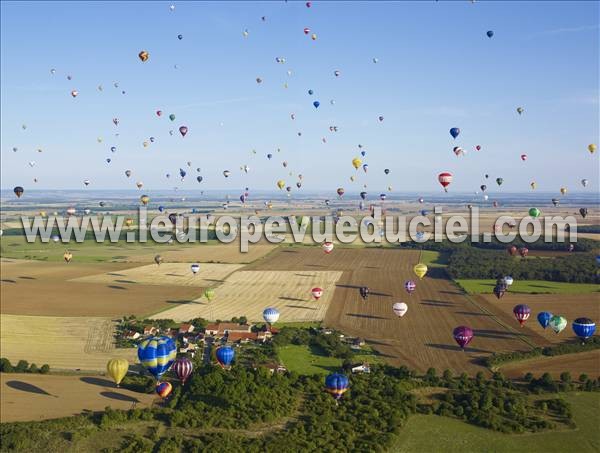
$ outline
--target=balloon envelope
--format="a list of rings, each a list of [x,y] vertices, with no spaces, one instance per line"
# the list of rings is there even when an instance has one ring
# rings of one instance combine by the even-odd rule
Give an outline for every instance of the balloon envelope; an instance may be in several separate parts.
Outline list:
[[[173,369],[176,374],[183,384],[188,378],[191,374],[193,370],[193,364],[191,360],[185,356],[181,358],[177,359],[173,365]]]
[[[470,327],[464,326],[457,326],[453,331],[453,336],[458,345],[463,349],[469,344],[472,339],[474,335],[473,331]]]
[[[220,346],[216,351],[216,358],[219,364],[224,367],[231,365],[235,356],[235,351],[229,346]]]
[[[120,358],[108,360],[107,367],[107,373],[113,380],[117,386],[118,386],[127,373],[129,365],[129,363],[126,359]]]
[[[159,381],[164,373],[169,370],[175,359],[177,352],[175,343],[170,337],[163,336],[159,337],[151,337],[142,341],[138,345],[138,357],[143,366]]]
[[[159,382],[156,386],[155,390],[158,395],[162,398],[166,398],[171,394],[172,390],[172,384],[168,382]]]
[[[402,317],[407,313],[408,307],[406,303],[401,302],[399,303],[394,303],[392,308],[394,312],[397,316]]]
[[[280,315],[279,311],[275,308],[271,307],[267,308],[263,311],[263,317],[265,321],[266,322],[270,324],[274,323],[278,320]]]
[[[347,376],[343,374],[338,373],[334,373],[327,376],[325,380],[325,385],[327,392],[331,394],[335,399],[340,399],[347,390],[349,386],[349,381]]]
[[[584,340],[590,337],[594,334],[596,329],[596,323],[589,318],[582,318],[584,317],[575,319],[572,323],[572,328],[575,334],[580,338]]]
[[[546,327],[548,327],[550,321],[553,316],[553,314],[549,312],[541,312],[537,315],[537,319],[542,328],[546,329]]]

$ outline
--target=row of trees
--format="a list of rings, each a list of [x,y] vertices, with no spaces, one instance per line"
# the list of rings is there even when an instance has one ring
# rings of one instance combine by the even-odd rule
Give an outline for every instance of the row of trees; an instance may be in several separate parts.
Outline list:
[[[11,363],[7,358],[0,358],[0,372],[7,373],[35,373],[46,374],[50,372],[50,368],[48,364],[45,364],[39,367],[34,363],[30,364],[25,360],[19,360],[17,364],[14,367]]]

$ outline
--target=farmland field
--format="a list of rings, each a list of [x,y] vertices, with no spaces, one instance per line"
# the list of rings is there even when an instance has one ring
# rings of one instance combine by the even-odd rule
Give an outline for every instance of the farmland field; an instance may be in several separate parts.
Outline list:
[[[179,286],[202,287],[206,287],[223,282],[225,277],[235,271],[243,267],[243,265],[237,264],[222,264],[200,263],[200,269],[199,273],[195,275],[191,272],[190,267],[191,263],[164,263],[160,265],[153,264],[120,270],[117,272],[110,272],[82,277],[71,280],[75,282],[117,284],[125,282],[128,284]]]
[[[518,379],[523,377],[525,373],[531,372],[537,377],[546,372],[550,373],[557,380],[563,371],[569,371],[574,379],[577,379],[580,374],[584,373],[593,378],[600,376],[600,350],[594,350],[580,353],[548,357],[541,357],[529,360],[509,363],[499,368],[506,377]]]
[[[569,321],[598,312],[599,306],[598,296],[593,294],[585,295],[581,294],[575,295],[558,295],[511,294],[509,291],[502,299],[498,300],[492,295],[482,295],[472,296],[475,301],[479,303],[504,322],[523,332],[538,346],[546,346],[550,343],[557,343],[577,340],[569,324],[558,336],[550,329],[543,329],[537,321],[536,317],[539,312],[546,311],[563,316]],[[531,316],[523,328],[519,328],[519,323],[515,320],[512,309],[518,304],[527,304],[532,310]]]
[[[536,280],[515,280],[508,291],[511,293],[543,294],[581,294],[600,293],[600,285],[594,284],[559,282]],[[459,279],[455,282],[470,294],[491,294],[496,284],[496,280],[490,279]],[[598,294],[594,297],[600,297],[600,294]]]
[[[131,314],[144,315],[155,312],[172,304],[197,298],[200,291],[197,287],[183,286],[162,286],[138,285],[125,278],[113,276],[114,282],[98,283],[90,283],[72,280],[91,275],[113,273],[117,274],[132,265],[121,263],[48,263],[32,260],[1,259],[0,266],[2,277],[0,292],[2,302],[0,307],[2,314],[54,316],[85,316],[118,317]]]
[[[121,388],[116,388],[113,382],[108,379],[90,376],[44,375],[33,374],[1,373],[0,378],[0,384],[2,396],[0,400],[0,422],[31,421],[71,416],[87,411],[102,411],[108,406],[114,409],[130,409],[134,402],[138,408],[149,406],[156,396],[135,392]]]
[[[109,359],[119,357],[126,358],[132,363],[137,362],[136,349],[114,349],[114,324],[110,319],[87,317],[83,318],[75,317],[20,316],[3,314],[1,318],[0,345],[2,356],[7,358],[14,363],[22,359],[40,366],[47,363],[52,369],[95,371],[105,370],[106,364]]]
[[[461,453],[466,451],[504,453],[522,452],[535,453],[562,453],[575,450],[579,453],[594,453],[600,451],[600,439],[598,435],[598,407],[600,403],[600,393],[570,393],[562,396],[572,405],[573,414],[577,429],[568,429],[557,431],[523,435],[507,435],[471,425],[456,419],[431,415],[416,415],[411,417],[399,433],[399,439],[390,450],[395,453],[414,452],[428,452],[432,453],[451,452]]]
[[[312,352],[309,346],[301,345],[287,345],[278,348],[278,356],[281,362],[288,370],[307,375],[316,374],[321,374],[325,375],[339,370],[342,364],[342,360],[334,357],[329,357]]]
[[[165,318],[183,321],[198,317],[213,320],[244,316],[250,321],[262,321],[262,311],[267,307],[275,307],[280,311],[282,321],[317,321],[323,319],[335,288],[335,282],[342,276],[340,271],[313,270],[305,272],[275,271],[238,271],[229,276],[222,285],[216,288],[214,299],[210,302],[202,298],[185,303],[154,315],[155,318]],[[310,291],[315,286],[321,287],[325,292],[319,301],[313,300]]]

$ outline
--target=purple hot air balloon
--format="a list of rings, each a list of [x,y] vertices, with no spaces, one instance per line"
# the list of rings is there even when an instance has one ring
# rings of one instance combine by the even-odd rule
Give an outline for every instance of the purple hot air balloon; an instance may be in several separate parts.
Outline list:
[[[463,349],[468,345],[474,336],[473,331],[470,327],[464,326],[457,326],[453,332],[453,336],[458,345]]]
[[[416,283],[412,280],[409,280],[405,282],[405,289],[409,294],[410,295],[415,291],[416,287]]]
[[[191,360],[186,357],[183,357],[176,360],[172,367],[175,372],[180,380],[184,384],[193,371],[193,364]]]
[[[188,130],[189,129],[185,126],[181,126],[179,129],[179,131],[183,138],[187,134]]]

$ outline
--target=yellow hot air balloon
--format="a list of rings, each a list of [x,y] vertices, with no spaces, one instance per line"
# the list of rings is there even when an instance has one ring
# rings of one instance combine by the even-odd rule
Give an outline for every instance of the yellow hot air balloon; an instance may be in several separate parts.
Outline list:
[[[134,222],[133,223],[133,219],[129,218],[127,218],[124,223],[128,227],[132,226]]]
[[[422,263],[418,263],[420,264],[415,265],[413,269],[414,273],[418,276],[419,279],[422,279],[426,274],[428,270],[428,266]]]
[[[127,360],[122,358],[115,358],[117,359],[112,359],[107,362],[107,373],[113,380],[118,387],[123,378],[126,376],[128,370],[129,364]]]
[[[66,263],[69,263],[72,259],[73,256],[72,253],[67,250],[64,254],[63,257]]]
[[[361,159],[360,159],[357,157],[356,157],[352,160],[352,164],[355,169],[357,169],[361,167],[362,163]]]
[[[39,215],[42,217],[46,217],[47,215],[46,211],[40,211]]]
[[[140,202],[145,206],[147,205],[150,199],[147,195],[142,195],[140,198]]]
[[[278,180],[277,182],[277,186],[280,190],[284,188],[285,186],[285,181],[283,180]]]
[[[567,192],[567,188],[565,187],[561,187],[560,189],[560,193],[563,195],[565,195]]]
[[[595,144],[589,144],[588,147],[589,152],[592,154],[596,151],[597,147],[597,145]]]
[[[213,288],[208,288],[204,291],[204,295],[209,302],[213,300],[215,295],[215,292]]]
[[[535,181],[532,181],[530,184],[531,189],[534,190],[535,190],[537,185]]]

